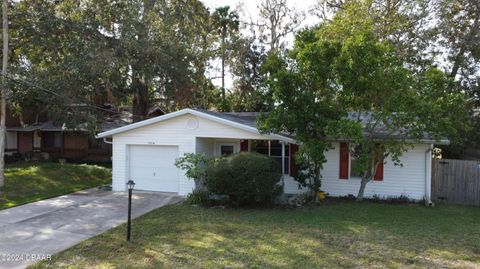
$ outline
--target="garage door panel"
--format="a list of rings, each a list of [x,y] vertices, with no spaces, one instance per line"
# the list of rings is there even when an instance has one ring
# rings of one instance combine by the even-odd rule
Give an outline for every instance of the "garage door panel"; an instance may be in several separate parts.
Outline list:
[[[132,145],[130,148],[130,179],[134,180],[136,184],[135,188],[139,190],[161,191],[170,192],[178,192],[179,171],[174,165],[175,160],[178,156],[178,147],[174,146],[140,146]]]

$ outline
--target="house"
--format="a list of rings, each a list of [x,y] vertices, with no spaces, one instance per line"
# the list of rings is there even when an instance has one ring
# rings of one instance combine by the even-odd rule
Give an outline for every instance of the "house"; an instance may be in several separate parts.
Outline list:
[[[283,178],[284,192],[292,194],[304,192],[293,179],[296,169],[293,157],[298,147],[292,138],[284,134],[262,134],[258,131],[255,121],[257,113],[224,113],[193,109],[185,109],[97,134],[97,138],[111,138],[113,143],[113,173],[112,186],[114,191],[124,191],[126,187],[125,183],[130,179],[136,181],[136,188],[140,190],[171,192],[185,195],[192,191],[195,183],[188,179],[183,172],[174,166],[174,160],[185,153],[204,153],[208,156],[220,156],[242,151],[253,151],[270,156],[281,164]],[[389,161],[379,167],[374,181],[366,185],[365,196],[396,197],[403,195],[417,200],[430,199],[431,187],[431,152],[434,141],[425,139],[403,155],[401,159],[403,166],[395,166]],[[332,141],[333,148],[326,153],[327,161],[322,172],[322,189],[333,196],[357,195],[361,179],[354,175],[350,169],[354,160],[350,157],[348,144],[343,141]]]
[[[111,159],[111,145],[106,143],[101,139],[95,139],[89,132],[85,122],[72,129],[66,128],[65,124],[55,124],[44,115],[25,113],[22,116],[22,120],[8,110],[6,122],[6,142],[5,152],[6,156],[29,160],[36,159],[40,160],[49,159],[57,159],[62,158],[75,161],[104,162],[109,162]],[[105,116],[99,126],[100,130],[105,131],[117,128],[131,123],[132,116],[130,112],[123,110],[118,111],[113,111]]]

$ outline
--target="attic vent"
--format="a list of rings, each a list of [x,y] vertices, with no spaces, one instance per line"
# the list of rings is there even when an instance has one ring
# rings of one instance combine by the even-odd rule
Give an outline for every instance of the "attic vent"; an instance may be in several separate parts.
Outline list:
[[[195,118],[189,118],[187,121],[187,129],[193,130],[198,128],[198,124],[199,124],[197,119]]]

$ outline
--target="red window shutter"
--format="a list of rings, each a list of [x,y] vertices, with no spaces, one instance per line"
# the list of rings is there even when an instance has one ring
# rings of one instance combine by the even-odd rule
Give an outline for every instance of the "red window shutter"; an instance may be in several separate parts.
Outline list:
[[[340,143],[340,165],[339,178],[342,179],[348,179],[349,177],[349,159],[350,155],[349,152],[348,143]]]
[[[296,144],[290,144],[290,170],[290,176],[294,176],[293,177],[297,175],[297,166],[295,160],[295,155],[298,150],[299,146]]]
[[[248,150],[248,140],[242,140],[240,144],[240,151],[243,152],[247,152]]]
[[[383,181],[384,173],[384,164],[382,159],[382,162],[378,164],[374,177],[374,180],[379,181]]]

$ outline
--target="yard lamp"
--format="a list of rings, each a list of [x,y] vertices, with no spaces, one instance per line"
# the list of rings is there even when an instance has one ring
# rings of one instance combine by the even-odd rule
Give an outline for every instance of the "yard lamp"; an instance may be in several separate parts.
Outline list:
[[[125,184],[127,184],[128,192],[128,213],[127,232],[127,241],[130,241],[131,227],[131,205],[132,191],[135,185],[135,182],[131,180],[130,180]]]

